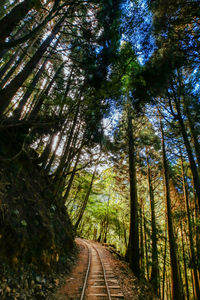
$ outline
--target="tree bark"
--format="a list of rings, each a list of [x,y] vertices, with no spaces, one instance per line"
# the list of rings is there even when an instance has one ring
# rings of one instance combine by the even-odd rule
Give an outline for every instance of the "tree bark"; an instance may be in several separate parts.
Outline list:
[[[92,178],[90,184],[90,185],[87,192],[81,208],[78,218],[74,226],[76,232],[81,221],[85,211],[88,201],[92,188],[96,172],[96,168],[93,173]]]
[[[18,49],[14,51],[14,52],[8,61],[1,67],[0,72],[0,80],[1,80],[11,66],[19,54],[20,52],[20,48],[18,48]]]
[[[163,260],[164,258],[163,266],[163,270],[162,285],[162,300],[166,299],[165,298],[165,285],[166,275],[165,277],[166,273],[166,265],[167,249],[167,225],[165,220],[165,234],[164,249]]]
[[[68,183],[67,188],[63,197],[63,201],[66,202],[68,198],[73,182],[75,175],[77,166],[80,158],[82,148],[82,146],[79,150],[76,160],[75,164]]]
[[[6,87],[0,91],[1,106],[0,107],[0,114],[2,114],[7,107],[10,103],[10,102],[15,95],[18,90],[30,75],[40,61],[49,46],[57,34],[67,14],[66,12],[65,14],[58,22],[55,26],[51,33],[45,40],[41,45],[33,56],[23,69]]]
[[[177,112],[177,116],[180,126],[181,132],[186,149],[190,163],[192,175],[193,177],[194,185],[198,201],[198,206],[200,212],[200,181],[197,168],[195,161],[190,143],[188,137],[184,122],[182,116],[180,108],[180,102],[178,99],[174,99],[176,107]]]
[[[0,84],[0,88],[1,90],[8,81],[23,61],[25,57],[26,56],[29,49],[34,45],[35,41],[35,40],[26,47],[22,50],[22,54],[20,56],[16,61],[14,65],[13,65],[5,76],[1,81]]]
[[[22,114],[25,106],[27,102],[27,101],[35,88],[39,80],[45,69],[47,63],[49,59],[50,58],[46,58],[41,67],[38,71],[30,84],[27,89],[27,90],[24,95],[15,111],[14,110],[13,115],[14,119],[20,119],[22,118]]]
[[[129,147],[129,168],[130,190],[130,221],[129,236],[129,240],[127,252],[126,257],[127,257],[130,264],[130,266],[135,275],[135,276],[139,277],[140,275],[139,256],[139,242],[138,219],[138,211],[137,188],[136,177],[135,154],[133,132],[132,118],[130,109],[130,105],[128,102],[128,130],[127,135],[128,133]]]
[[[193,235],[192,224],[191,220],[189,203],[187,187],[184,170],[182,154],[181,155],[181,166],[182,174],[183,188],[185,204],[186,210],[189,236],[190,248],[191,257],[192,265],[192,270],[194,283],[195,291],[195,299],[200,299],[200,289],[198,279],[197,268],[197,264],[196,259],[194,246],[193,239]]]
[[[9,37],[10,33],[14,30],[17,24],[22,20],[23,20],[27,13],[33,8],[35,4],[34,1],[26,0],[24,0],[24,1],[15,6],[9,13],[0,20],[0,43],[3,43],[6,38]]]
[[[180,221],[181,235],[182,248],[183,262],[184,268],[185,282],[186,290],[187,300],[191,299],[190,298],[189,291],[188,281],[187,268],[186,262],[185,251],[184,242],[183,235],[182,224]]]
[[[170,256],[171,274],[171,279],[172,283],[171,285],[172,299],[181,300],[185,299],[183,292],[182,285],[179,272],[178,263],[176,254],[177,248],[174,234],[173,225],[171,206],[170,191],[169,185],[168,170],[168,166],[166,153],[165,144],[165,140],[162,122],[160,117],[161,144],[162,142],[162,155],[163,171],[163,175],[165,194],[166,209],[167,215],[168,232]]]
[[[42,92],[40,96],[38,98],[32,110],[29,115],[28,119],[32,119],[31,120],[36,118],[44,102],[46,97],[48,96],[51,89],[54,83],[56,78],[60,72],[64,65],[64,63],[62,63],[57,70],[54,75],[50,82],[48,84],[44,92]]]
[[[140,204],[139,210],[139,214],[140,218],[139,216],[140,233],[140,263],[141,275],[143,276],[145,271],[144,264],[144,246],[143,229],[143,213],[142,208],[143,204]]]
[[[158,259],[157,240],[157,233],[156,224],[155,211],[154,192],[153,194],[152,179],[151,170],[149,162],[149,157],[147,152],[146,150],[147,164],[147,175],[148,183],[149,195],[151,211],[151,219],[152,239],[152,266],[150,278],[150,282],[151,282],[154,288],[155,293],[158,295],[159,295],[159,266]]]
[[[67,138],[63,153],[58,167],[56,171],[55,170],[54,179],[54,183],[56,183],[59,179],[61,175],[62,177],[63,171],[63,169],[67,158],[69,153],[70,147],[73,137],[76,125],[77,125],[77,121],[80,107],[80,100],[77,105],[76,111],[75,114],[71,128],[69,134],[68,138]]]
[[[148,252],[147,237],[147,232],[146,219],[144,213],[144,206],[143,208],[144,224],[144,233],[145,245],[145,249],[146,263],[146,267],[147,279],[148,281],[150,277],[149,274],[149,259]]]

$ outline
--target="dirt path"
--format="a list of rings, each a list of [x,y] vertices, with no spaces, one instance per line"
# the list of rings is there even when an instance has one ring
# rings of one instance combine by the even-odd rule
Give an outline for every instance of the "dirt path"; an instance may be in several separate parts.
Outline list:
[[[115,286],[118,286],[119,290],[124,297],[120,299],[129,300],[145,300],[156,299],[145,284],[141,284],[134,276],[127,263],[121,261],[117,259],[109,252],[107,248],[98,243],[89,241],[93,245],[98,248],[101,253],[102,258],[104,263],[107,270],[111,272],[112,276],[115,281]],[[83,285],[88,264],[88,249],[84,242],[78,239],[77,238],[76,242],[79,249],[79,253],[76,265],[73,268],[71,273],[67,276],[65,280],[65,284],[53,295],[52,294],[51,300],[80,300]],[[91,274],[99,273],[100,266],[95,253],[91,262],[91,267],[92,271],[89,276],[89,283],[96,284],[92,279]],[[96,293],[92,287],[90,286],[86,293],[88,295],[86,299],[93,300],[91,293],[92,294]],[[104,299],[100,297],[98,297],[93,299]],[[113,299],[118,299],[114,297]],[[105,293],[105,290],[102,292]]]

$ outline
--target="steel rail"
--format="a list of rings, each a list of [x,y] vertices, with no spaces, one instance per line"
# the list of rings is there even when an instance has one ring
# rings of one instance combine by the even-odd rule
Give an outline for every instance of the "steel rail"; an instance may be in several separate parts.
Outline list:
[[[89,253],[89,257],[88,268],[86,273],[85,280],[81,296],[80,300],[83,300],[85,293],[88,277],[90,269],[91,261],[91,256],[90,247],[88,245],[90,245],[97,253],[102,267],[104,280],[105,282],[107,292],[108,296],[108,299],[111,300],[112,300],[110,291],[109,286],[107,280],[106,273],[102,259],[98,250],[96,247],[87,242],[82,240],[83,241],[86,246],[87,244],[88,249]]]
[[[88,250],[88,267],[86,273],[83,287],[81,295],[80,300],[83,300],[85,295],[85,292],[87,284],[89,274],[91,263],[91,251],[86,242],[83,243],[87,246]]]
[[[107,292],[109,300],[112,300],[108,284],[107,280],[106,273],[103,262],[98,249],[94,246],[92,244],[92,246],[96,251],[98,254],[102,267],[104,276],[104,280],[106,285]]]

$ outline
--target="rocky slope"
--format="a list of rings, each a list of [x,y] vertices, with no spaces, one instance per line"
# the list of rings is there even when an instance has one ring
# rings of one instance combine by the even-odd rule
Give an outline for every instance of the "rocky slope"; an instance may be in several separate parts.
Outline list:
[[[46,296],[41,294],[42,287],[47,285],[47,289],[55,284],[56,277],[56,272],[61,272],[64,267],[66,272],[68,267],[74,247],[73,234],[72,226],[65,208],[59,205],[59,199],[55,199],[47,176],[35,165],[26,152],[22,151],[19,156],[15,156],[16,150],[12,144],[8,139],[7,147],[0,147],[0,175],[1,179],[0,184],[0,263],[1,267],[0,280],[0,299],[45,299]],[[15,149],[15,151],[10,150]]]

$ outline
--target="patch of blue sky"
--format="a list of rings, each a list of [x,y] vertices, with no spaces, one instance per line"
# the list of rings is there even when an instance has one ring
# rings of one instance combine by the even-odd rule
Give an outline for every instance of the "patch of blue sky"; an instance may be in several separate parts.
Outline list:
[[[135,52],[138,57],[139,61],[143,64],[149,59],[156,48],[155,41],[153,35],[151,34],[152,30],[152,14],[148,9],[147,0],[141,0],[135,1],[127,0],[124,4],[122,8],[122,22],[120,30],[121,31],[122,39],[123,40],[131,43]]]
[[[111,104],[110,111],[109,115],[102,120],[104,130],[104,134],[107,136],[112,140],[113,139],[113,135],[115,130],[118,125],[121,118],[121,113],[122,115],[121,109],[116,107],[115,103],[114,102]]]

